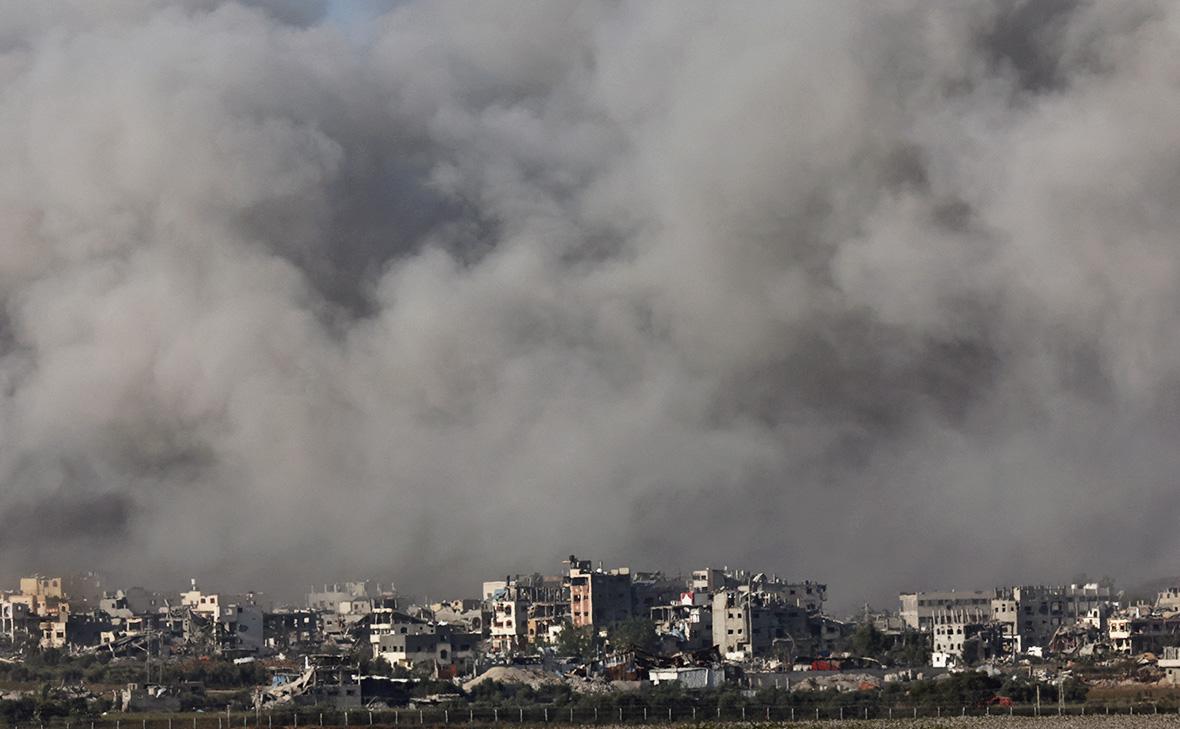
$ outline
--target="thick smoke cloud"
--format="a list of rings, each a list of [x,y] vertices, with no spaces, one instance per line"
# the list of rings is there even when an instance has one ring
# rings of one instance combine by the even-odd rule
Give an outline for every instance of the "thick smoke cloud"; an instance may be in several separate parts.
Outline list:
[[[615,4],[399,3],[358,35],[317,2],[10,2],[0,9],[0,539],[6,571],[92,567],[162,585],[194,575],[273,590],[366,573],[416,590],[474,593],[478,580],[524,569],[554,570],[569,552],[654,569],[729,563],[830,581],[838,603],[885,599],[898,589],[1068,578],[1082,570],[1135,576],[1174,572],[1180,425],[1180,248],[1177,7],[1149,2]]]

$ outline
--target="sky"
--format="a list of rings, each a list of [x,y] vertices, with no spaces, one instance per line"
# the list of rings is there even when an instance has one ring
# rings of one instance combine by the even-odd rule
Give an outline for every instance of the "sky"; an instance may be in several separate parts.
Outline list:
[[[302,586],[366,576],[429,595],[476,595],[480,581],[518,572],[558,572],[566,555],[671,572],[725,564],[829,583],[835,606],[892,605],[898,591],[1117,576],[1123,582],[1176,573],[1180,415],[1180,313],[1178,6],[1153,0],[944,2],[367,2],[183,0],[16,0],[0,5],[0,574],[96,568],[123,583],[297,592]]]

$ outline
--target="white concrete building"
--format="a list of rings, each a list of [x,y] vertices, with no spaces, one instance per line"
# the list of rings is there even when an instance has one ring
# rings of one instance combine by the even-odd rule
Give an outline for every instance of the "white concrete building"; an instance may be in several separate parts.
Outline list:
[[[902,593],[899,597],[900,603],[900,616],[907,626],[912,629],[929,633],[934,623],[934,615],[954,611],[990,611],[993,599],[995,595],[994,591],[952,591]]]

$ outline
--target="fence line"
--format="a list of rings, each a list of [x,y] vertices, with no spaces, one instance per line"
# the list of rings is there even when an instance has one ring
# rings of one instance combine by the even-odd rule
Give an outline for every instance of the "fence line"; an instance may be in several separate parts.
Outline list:
[[[0,725],[14,729],[233,729],[242,728],[295,729],[302,727],[399,727],[406,724],[421,726],[543,724],[652,724],[755,721],[785,723],[802,721],[941,718],[970,716],[1025,717],[1180,714],[1180,708],[1144,702],[1125,704],[1048,704],[986,705],[883,705],[852,700],[844,705],[785,705],[662,703],[636,702],[602,711],[600,706],[556,705],[511,706],[455,705],[373,711],[367,709],[327,710],[317,706],[297,709],[231,713],[123,714],[92,719],[58,717]]]

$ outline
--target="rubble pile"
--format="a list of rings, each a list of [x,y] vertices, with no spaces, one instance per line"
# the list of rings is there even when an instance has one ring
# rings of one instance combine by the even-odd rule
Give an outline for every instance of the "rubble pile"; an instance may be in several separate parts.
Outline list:
[[[568,677],[544,671],[538,668],[518,666],[494,666],[479,676],[464,683],[462,687],[465,692],[469,692],[485,682],[494,681],[501,683],[526,685],[535,690],[548,686],[565,685],[580,693],[607,693],[615,690],[611,683],[601,680],[588,679],[580,677]]]
[[[828,674],[816,673],[794,683],[791,687],[791,692],[824,691],[832,690],[840,692],[850,692],[876,689],[880,688],[882,679],[869,674],[857,673],[842,673]]]

